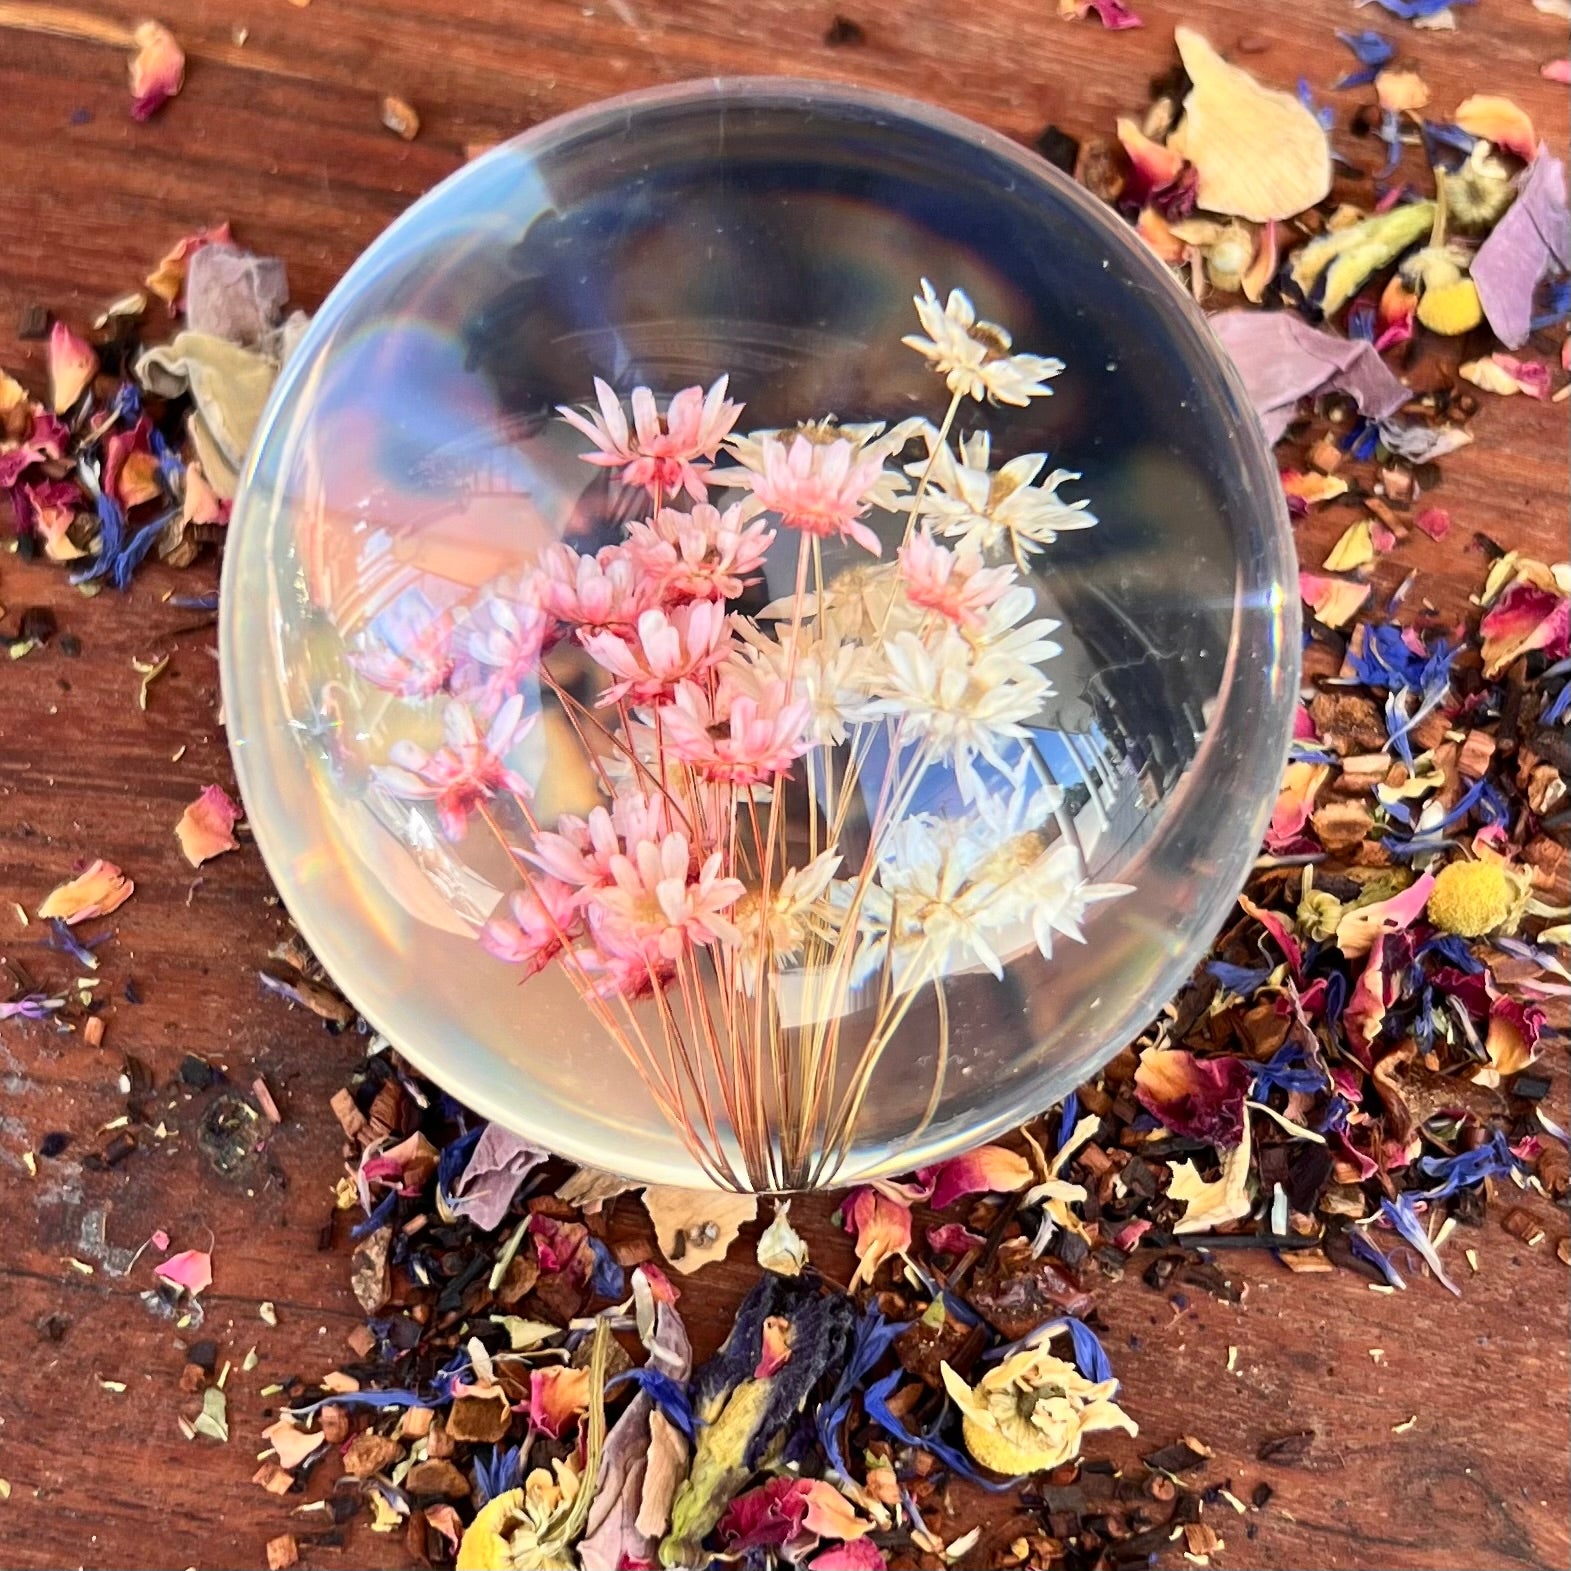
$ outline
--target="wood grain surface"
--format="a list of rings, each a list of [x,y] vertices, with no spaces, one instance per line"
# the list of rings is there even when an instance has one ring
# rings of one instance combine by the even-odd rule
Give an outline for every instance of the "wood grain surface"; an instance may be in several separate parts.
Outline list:
[[[340,1164],[338,1128],[326,1104],[361,1048],[259,994],[254,972],[284,923],[252,847],[191,873],[171,836],[182,807],[210,780],[233,786],[218,714],[213,628],[162,597],[213,586],[213,565],[143,572],[129,593],[85,601],[57,571],[0,557],[0,605],[50,604],[83,648],[73,659],[56,643],[0,672],[0,949],[54,984],[73,972],[12,916],[13,899],[30,908],[84,856],[111,857],[137,880],[102,966],[109,1032],[100,1047],[23,1021],[0,1026],[0,1437],[0,1560],[7,1566],[253,1567],[293,1505],[250,1484],[267,1382],[331,1368],[357,1319],[345,1253],[317,1249]],[[228,217],[247,246],[286,257],[297,301],[313,307],[381,227],[480,145],[615,91],[704,74],[787,71],[910,92],[1030,142],[1050,120],[1075,134],[1106,133],[1170,61],[1172,23],[1188,20],[1280,85],[1304,76],[1348,118],[1358,95],[1325,93],[1349,60],[1333,33],[1378,19],[1341,1],[1141,3],[1147,27],[1117,34],[1057,19],[1051,0],[837,0],[866,41],[832,46],[830,0],[161,0],[159,11],[190,55],[186,90],[148,125],[129,119],[124,45],[143,8],[116,0],[73,6],[0,0],[0,362],[42,386],[42,345],[15,338],[23,307],[38,302],[79,323],[131,286],[182,232]],[[1294,1276],[1270,1260],[1239,1260],[1242,1303],[1152,1291],[1134,1274],[1099,1297],[1143,1450],[1192,1433],[1216,1450],[1206,1477],[1276,1490],[1268,1509],[1219,1524],[1232,1567],[1567,1566],[1567,1276],[1547,1243],[1532,1249],[1500,1229],[1498,1208],[1463,1240],[1479,1258],[1459,1300],[1426,1279],[1386,1296],[1348,1275]],[[1472,531],[1545,554],[1565,551],[1567,510],[1566,406],[1488,399],[1473,447],[1447,460],[1440,494],[1459,525],[1444,546],[1416,537],[1382,570],[1384,588],[1416,565],[1420,594],[1455,610],[1483,576]],[[1566,25],[1520,0],[1480,0],[1452,33],[1415,31],[1384,17],[1445,108],[1473,90],[1510,93],[1562,154],[1568,137],[1565,92],[1539,79],[1540,64],[1566,49]],[[216,1256],[204,1334],[237,1364],[254,1344],[260,1363],[229,1381],[231,1443],[182,1440],[176,1422],[184,1334],[138,1300],[152,1274],[128,1255],[159,1226]],[[222,1063],[238,1091],[265,1073],[285,1120],[240,1173],[218,1174],[198,1135],[225,1088],[184,1088],[175,1071],[188,1050]],[[743,1244],[692,1283],[683,1304],[702,1352],[719,1340],[756,1267]],[[127,1103],[118,1081],[128,1052],[152,1069],[151,1122],[165,1127],[112,1170],[84,1164]],[[826,1269],[850,1271],[824,1198],[793,1210]],[[376,1567],[408,1564],[401,1541],[358,1530],[346,1550],[313,1563]],[[378,99],[389,92],[417,106],[424,129],[407,144],[379,125]],[[1291,1431],[1315,1436],[1296,1466],[1257,1461],[1262,1443]],[[1305,558],[1316,562],[1347,519],[1329,508],[1304,527]],[[20,1158],[55,1131],[71,1143],[30,1178]],[[171,659],[141,712],[135,657]],[[993,1504],[982,1552],[1009,1531],[1005,1508]],[[1565,1233],[1564,1215],[1543,1211],[1550,1241]],[[276,1329],[257,1316],[261,1300],[277,1304]]]

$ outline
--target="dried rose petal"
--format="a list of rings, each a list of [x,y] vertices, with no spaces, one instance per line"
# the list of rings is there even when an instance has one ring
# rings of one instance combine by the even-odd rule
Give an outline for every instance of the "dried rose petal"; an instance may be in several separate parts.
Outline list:
[[[1247,1061],[1234,1057],[1199,1059],[1186,1050],[1147,1048],[1141,1055],[1134,1078],[1135,1092],[1138,1102],[1172,1132],[1221,1147],[1235,1146],[1242,1137],[1245,1099],[1252,1081],[1253,1069]]]
[[[1205,210],[1262,222],[1293,217],[1322,200],[1331,188],[1331,158],[1326,134],[1313,113],[1292,94],[1263,87],[1244,71],[1227,63],[1201,34],[1182,25],[1175,30],[1175,40],[1192,86],[1184,102],[1184,118],[1166,145],[1186,158],[1198,171],[1198,205]]]
[[[128,64],[133,118],[145,122],[166,102],[180,91],[184,80],[185,58],[184,51],[168,28],[156,21],[149,20],[138,24],[132,35],[137,51]]]
[[[1349,526],[1333,547],[1322,565],[1327,572],[1336,573],[1351,572],[1372,562],[1376,556],[1372,520],[1361,519]]]
[[[1500,396],[1513,396],[1520,393],[1541,401],[1548,399],[1550,390],[1548,369],[1545,365],[1523,361],[1503,352],[1464,363],[1458,369],[1458,376],[1484,390]]]
[[[761,1349],[759,1361],[754,1371],[754,1378],[762,1379],[774,1374],[789,1361],[791,1354],[791,1322],[783,1316],[770,1316],[765,1318],[761,1330]]]
[[[959,1256],[985,1245],[985,1237],[960,1223],[951,1222],[929,1228],[926,1233],[926,1240],[929,1248],[932,1252]]]
[[[1143,202],[1151,193],[1165,189],[1175,183],[1181,175],[1185,160],[1180,154],[1146,136],[1134,121],[1126,117],[1118,117],[1116,124],[1117,135],[1132,165],[1132,176],[1125,188],[1125,194],[1131,202]]]
[[[892,1255],[903,1254],[910,1246],[912,1234],[911,1208],[868,1185],[853,1190],[842,1208],[843,1225],[846,1231],[854,1234],[858,1266],[851,1283],[852,1291],[864,1281],[870,1281],[884,1260]]]
[[[182,524],[228,524],[232,504],[220,498],[208,482],[199,461],[193,460],[186,469],[184,495],[182,505]]]
[[[145,281],[147,289],[165,301],[172,311],[178,311],[190,256],[205,246],[215,244],[229,245],[233,239],[230,223],[226,220],[216,226],[202,229],[183,237],[164,255]]]
[[[155,1267],[155,1276],[184,1288],[195,1297],[212,1283],[211,1255],[206,1251],[186,1250],[170,1257]]]
[[[1342,953],[1350,959],[1368,954],[1377,937],[1405,931],[1422,915],[1435,882],[1433,874],[1426,873],[1405,890],[1385,900],[1375,902],[1347,911],[1338,923],[1335,939]]]
[[[1265,838],[1266,849],[1274,854],[1286,854],[1303,834],[1305,825],[1314,809],[1318,795],[1331,773],[1329,765],[1317,763],[1292,762],[1285,769],[1277,800]]]
[[[1336,629],[1345,626],[1367,602],[1372,592],[1372,585],[1300,571],[1299,582],[1301,597],[1325,626]]]
[[[985,1145],[939,1165],[933,1173],[933,1191],[929,1202],[935,1210],[941,1210],[963,1196],[984,1192],[1008,1193],[1022,1189],[1032,1181],[1033,1175],[1029,1162],[1019,1154],[997,1145]]]
[[[193,868],[221,854],[238,848],[239,843],[231,831],[242,813],[239,807],[218,784],[208,785],[184,810],[175,831],[182,852]]]
[[[1538,1058],[1538,1044],[1547,1023],[1546,1011],[1538,1004],[1501,997],[1494,1000],[1491,1006],[1485,1049],[1497,1074],[1510,1075],[1524,1069]]]
[[[1437,507],[1431,507],[1419,511],[1414,518],[1414,524],[1422,532],[1437,542],[1444,539],[1451,526],[1451,519],[1447,510]]]
[[[1169,265],[1176,265],[1185,259],[1188,247],[1174,233],[1167,220],[1154,208],[1148,206],[1141,209],[1136,222],[1136,231],[1160,260]]]
[[[579,1418],[589,1410],[589,1370],[558,1365],[531,1371],[528,1413],[531,1425],[554,1439],[560,1439],[566,1430],[577,1425]]]
[[[1485,678],[1493,679],[1522,654],[1541,648],[1553,659],[1565,658],[1571,638],[1571,599],[1523,580],[1513,583],[1485,615],[1480,624]]]
[[[808,1571],[887,1571],[887,1561],[881,1549],[867,1537],[837,1545],[820,1553],[807,1563]]]
[[[1511,100],[1498,95],[1474,94],[1460,104],[1452,117],[1453,123],[1470,134],[1482,138],[1513,153],[1525,162],[1533,162],[1537,148],[1537,142],[1530,116]]]
[[[102,859],[96,859],[78,876],[53,890],[39,908],[38,915],[44,918],[59,917],[69,925],[113,912],[131,896],[136,886],[115,865]]]
[[[60,415],[72,408],[91,383],[99,368],[99,358],[93,347],[71,330],[64,322],[56,320],[51,329],[48,346],[48,360],[51,403],[54,413]]]
[[[1344,495],[1348,489],[1348,483],[1343,477],[1312,471],[1304,472],[1290,469],[1281,471],[1281,481],[1284,492],[1291,501],[1296,500],[1308,505],[1317,505]]]

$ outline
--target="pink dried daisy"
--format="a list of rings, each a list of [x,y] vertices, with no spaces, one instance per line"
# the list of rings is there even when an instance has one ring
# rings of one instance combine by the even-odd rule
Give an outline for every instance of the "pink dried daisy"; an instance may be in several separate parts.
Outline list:
[[[590,895],[591,929],[601,952],[652,960],[675,961],[687,946],[740,943],[740,933],[726,915],[745,891],[741,881],[721,875],[722,856],[714,851],[694,873],[694,860],[687,835],[674,831],[657,840],[649,839],[630,844],[626,854],[611,858],[612,884]]]
[[[953,550],[935,542],[926,527],[899,550],[899,565],[907,597],[913,604],[936,612],[961,628],[974,629],[984,624],[987,612],[1010,588],[1015,572],[1009,567],[984,568],[980,552],[965,545]]]
[[[443,833],[451,842],[463,839],[471,812],[502,790],[528,795],[530,784],[504,763],[507,754],[534,723],[535,715],[525,715],[523,698],[516,695],[501,706],[483,737],[472,710],[461,702],[449,702],[443,716],[444,744],[432,753],[405,739],[390,749],[391,765],[374,768],[373,774],[378,783],[395,797],[435,802]]]
[[[558,541],[542,550],[524,589],[549,615],[577,629],[581,638],[589,633],[632,629],[641,613],[656,605],[659,589],[622,547],[608,546],[592,557]]]
[[[684,488],[697,503],[707,499],[704,474],[744,406],[725,399],[728,378],[722,375],[706,392],[698,385],[682,390],[672,398],[662,421],[652,391],[646,387],[634,388],[630,400],[633,418],[631,431],[620,401],[606,382],[596,377],[594,384],[599,410],[586,413],[559,405],[561,417],[595,444],[595,451],[581,455],[588,464],[619,470],[623,485],[644,487],[655,497],[671,497]]]
[[[755,500],[764,508],[777,513],[787,527],[821,538],[849,537],[874,555],[881,555],[881,544],[873,531],[859,521],[870,504],[870,495],[882,475],[882,462],[876,457],[859,457],[856,445],[845,437],[818,443],[799,433],[787,445],[775,437],[764,437],[758,445],[762,471],[753,473],[750,483]]]
[[[490,954],[508,963],[523,966],[525,978],[540,972],[581,929],[581,917],[576,900],[576,890],[552,878],[535,878],[528,889],[511,892],[504,911],[495,912],[480,930],[479,942]]]
[[[691,599],[726,599],[738,597],[756,576],[776,535],[762,520],[744,523],[742,504],[735,504],[722,512],[702,502],[688,512],[662,508],[653,521],[631,523],[625,548],[644,576],[656,582],[663,603]]]
[[[806,732],[812,709],[807,699],[791,700],[784,681],[767,682],[755,697],[744,693],[725,694],[713,704],[694,682],[679,683],[670,703],[657,711],[664,742],[671,754],[707,779],[739,785],[758,784],[786,771],[812,744]]]
[[[711,670],[725,659],[730,643],[729,619],[721,602],[701,600],[667,610],[653,609],[641,614],[631,635],[625,638],[609,633],[594,633],[583,637],[584,648],[615,679],[598,700],[603,705],[626,699],[643,704],[668,694],[677,682]]]
[[[609,810],[597,806],[585,817],[569,814],[560,815],[554,830],[537,832],[527,858],[544,871],[547,876],[569,887],[574,901],[582,905],[587,891],[611,883],[611,858],[623,852],[626,845],[663,835],[671,828],[670,809],[664,799],[629,790],[617,796]]]
[[[371,629],[362,636],[348,658],[356,671],[372,685],[408,700],[427,700],[443,690],[452,674],[454,620],[450,612],[436,613],[427,603],[405,599],[377,618]]]
[[[460,641],[463,657],[454,677],[454,689],[485,715],[492,714],[502,703],[531,684],[537,675],[541,654],[554,629],[554,619],[531,599],[490,593],[465,628]]]

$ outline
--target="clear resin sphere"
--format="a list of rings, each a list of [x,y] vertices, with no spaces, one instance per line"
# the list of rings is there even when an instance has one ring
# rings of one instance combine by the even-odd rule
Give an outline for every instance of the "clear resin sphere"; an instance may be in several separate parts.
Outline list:
[[[1148,1023],[1201,956],[1241,885],[1268,815],[1291,728],[1300,642],[1292,549],[1275,468],[1240,386],[1194,306],[1124,224],[1069,180],[1007,140],[933,108],[825,84],[776,79],[700,82],[617,99],[551,122],[472,162],[396,221],[346,276],[282,371],[230,527],[222,598],[225,711],[249,822],[292,917],[348,997],[397,1048],[471,1108],[572,1159],[648,1182],[787,1190],[912,1169],[1002,1132],[1060,1098]],[[935,291],[922,324],[912,302],[926,278]]]

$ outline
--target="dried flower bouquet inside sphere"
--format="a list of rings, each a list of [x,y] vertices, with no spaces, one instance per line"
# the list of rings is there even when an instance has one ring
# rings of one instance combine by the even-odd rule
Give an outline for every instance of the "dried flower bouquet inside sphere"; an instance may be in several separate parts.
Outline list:
[[[372,779],[393,800],[429,804],[447,841],[487,832],[512,864],[516,880],[476,935],[484,949],[525,976],[559,965],[707,1177],[734,1189],[810,1188],[839,1174],[881,1058],[918,999],[929,998],[936,1024],[931,1087],[915,1139],[940,1103],[950,1057],[945,978],[979,964],[1003,981],[1002,957],[1026,931],[1049,960],[1056,938],[1079,940],[1086,908],[1130,889],[1088,880],[1058,786],[1046,776],[1027,728],[1053,690],[1044,668],[1061,651],[1020,574],[1027,557],[1096,517],[1059,494],[1076,477],[1029,453],[990,473],[985,427],[949,445],[966,403],[1023,405],[1047,394],[1061,362],[1022,352],[956,288],[941,302],[925,279],[915,303],[926,336],[908,336],[950,392],[938,424],[917,416],[844,427],[819,411],[789,429],[732,435],[744,408],[727,398],[728,378],[677,392],[663,410],[649,387],[634,388],[627,408],[601,379],[590,412],[563,406],[561,417],[594,444],[583,456],[636,496],[624,539],[590,554],[558,541],[527,572],[487,584],[459,607],[402,606],[392,626],[364,634],[351,658],[363,678],[398,699],[443,702],[443,741],[434,751],[401,739]],[[587,812],[541,819],[532,784],[508,762],[547,702],[565,719],[604,800]],[[736,610],[783,532],[794,579],[791,593],[751,615]],[[893,561],[865,519],[874,508],[906,515]],[[849,545],[853,565],[826,571],[825,546]]]
[[[944,232],[921,181],[1018,177],[1022,156],[943,116],[896,116],[888,100],[811,88],[854,136],[824,145],[827,179],[801,172],[815,116],[800,84],[772,84],[728,108],[702,87],[648,97],[650,169],[673,137],[688,156],[661,178],[589,172],[592,151],[623,146],[601,111],[522,167],[540,189],[495,188],[499,215],[436,194],[377,245],[328,305],[280,388],[240,506],[226,589],[225,684],[247,808],[293,914],[366,1016],[461,1097],[541,1143],[630,1176],[763,1190],[803,1188],[932,1160],[1032,1110],[1116,1047],[1210,933],[1173,922],[1231,898],[1257,834],[1289,723],[1280,504],[1262,502],[1259,435],[1240,421],[1218,474],[1086,422],[1088,385],[1121,369],[1073,295],[1047,338],[1055,316]],[[989,322],[949,274],[895,314],[889,297],[899,252],[949,263],[1029,319]],[[1193,383],[1196,436],[1224,429],[1237,391],[1199,344],[1168,366]],[[724,242],[706,283],[658,282],[703,223]],[[1162,581],[1161,487],[1199,562]],[[1039,169],[1031,174],[1105,250],[1107,220]],[[1209,766],[1216,808],[1233,796],[1235,823],[1183,825]],[[1255,729],[1238,758],[1206,761],[1228,719]],[[444,212],[455,240],[445,270],[413,267],[438,244]],[[923,137],[949,143],[955,171],[913,157]],[[1057,387],[1074,401],[1061,433],[1042,415]],[[1200,332],[1168,290],[1165,333]],[[855,353],[821,324],[856,318]],[[692,293],[726,296],[694,324]],[[1131,424],[1157,394],[1130,387]],[[887,233],[856,245],[874,211]]]

